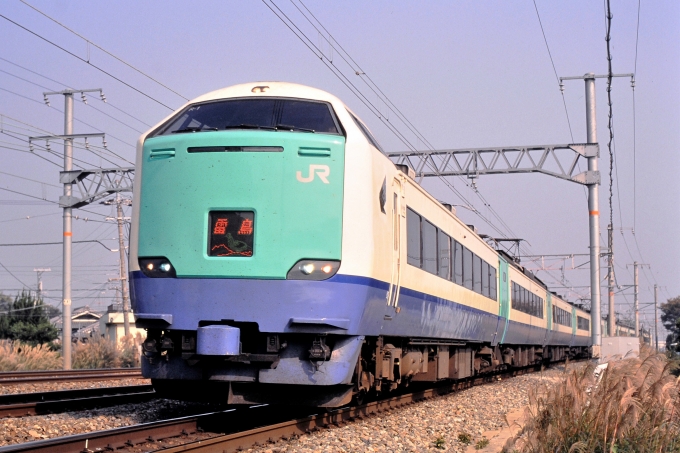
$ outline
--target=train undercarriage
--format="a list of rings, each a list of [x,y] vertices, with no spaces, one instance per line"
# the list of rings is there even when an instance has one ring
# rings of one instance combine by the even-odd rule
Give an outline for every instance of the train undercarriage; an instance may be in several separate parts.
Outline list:
[[[196,331],[151,331],[143,345],[143,374],[151,378],[157,393],[170,398],[240,404],[276,403],[329,407],[340,406],[369,397],[397,391],[415,383],[462,380],[511,368],[517,368],[591,356],[589,347],[518,345],[496,345],[424,338],[380,337],[350,337],[341,335],[279,334],[260,334],[256,327],[243,324],[238,325],[241,333],[238,350],[226,355],[197,354]]]

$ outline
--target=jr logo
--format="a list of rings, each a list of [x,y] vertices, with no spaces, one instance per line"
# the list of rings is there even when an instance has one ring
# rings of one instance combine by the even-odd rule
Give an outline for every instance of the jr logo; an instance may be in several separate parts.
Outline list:
[[[303,178],[301,170],[296,172],[296,177],[299,182],[305,183],[309,183],[313,181],[316,175],[324,184],[329,184],[328,177],[330,173],[330,168],[326,165],[319,165],[311,164],[309,167],[309,175]]]

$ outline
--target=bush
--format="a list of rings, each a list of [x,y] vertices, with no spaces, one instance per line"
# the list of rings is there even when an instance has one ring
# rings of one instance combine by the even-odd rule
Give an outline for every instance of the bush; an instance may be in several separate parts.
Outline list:
[[[570,372],[564,381],[549,390],[545,388],[531,391],[530,398],[529,420],[525,426],[521,452],[541,453],[566,452],[613,452],[622,453],[646,451],[655,452],[680,452],[680,381],[669,374],[670,365],[663,355],[654,353],[651,348],[643,348],[639,358],[610,362],[597,379],[594,365]]]
[[[72,368],[77,369],[114,368],[120,367],[119,353],[115,344],[101,337],[93,337],[86,343],[75,343],[72,352]]]
[[[120,349],[120,366],[125,368],[130,367],[140,367],[140,359],[139,346],[144,341],[141,335],[138,331],[135,337],[131,335],[122,337]]]
[[[58,352],[54,351],[43,345],[34,346],[6,340],[0,340],[0,371],[40,370],[51,370],[63,368],[62,358]]]

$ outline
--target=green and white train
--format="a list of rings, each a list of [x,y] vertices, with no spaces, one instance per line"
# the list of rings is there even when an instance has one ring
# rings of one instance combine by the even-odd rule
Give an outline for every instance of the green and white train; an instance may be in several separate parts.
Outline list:
[[[363,122],[338,98],[317,89],[289,83],[257,82],[217,90],[192,100],[141,137],[137,147],[135,198],[130,246],[130,278],[136,325],[147,329],[142,370],[159,392],[179,398],[206,398],[234,403],[287,403],[336,407],[368,393],[388,392],[411,382],[469,378],[478,374],[590,354],[590,314],[552,294],[540,280],[489,245],[412,179],[407,168],[393,165]]]

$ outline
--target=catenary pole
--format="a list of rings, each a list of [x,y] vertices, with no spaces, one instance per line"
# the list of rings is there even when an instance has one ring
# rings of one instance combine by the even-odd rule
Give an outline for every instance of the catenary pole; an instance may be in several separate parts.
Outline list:
[[[609,223],[608,228],[608,310],[609,314],[608,319],[608,336],[612,337],[617,335],[616,328],[615,304],[614,295],[615,284],[614,275],[614,265],[613,242],[613,225]]]
[[[84,93],[98,91],[104,100],[102,89],[93,89],[77,90],[68,89],[58,92],[47,92],[43,93],[46,104],[49,105],[48,96],[53,95],[64,95],[64,137],[54,136],[33,137],[29,138],[29,144],[32,140],[57,138],[64,139],[64,170],[60,176],[64,186],[63,195],[60,199],[60,204],[63,208],[63,259],[62,282],[62,344],[63,366],[66,371],[71,369],[72,307],[72,292],[71,283],[72,261],[72,207],[71,202],[73,193],[72,189],[73,179],[68,177],[69,173],[73,170],[73,143],[74,137],[85,137],[93,134],[80,134],[79,136],[73,136],[73,93],[81,93],[85,102]],[[94,134],[98,136],[103,136],[103,134]]]
[[[124,335],[127,336],[130,334],[130,326],[128,317],[129,315],[129,300],[127,288],[127,281],[125,265],[126,259],[123,230],[123,216],[122,201],[120,193],[116,193],[117,217],[119,241],[120,263],[120,277],[122,301],[123,305],[124,327]]]
[[[62,300],[62,345],[63,365],[65,370],[71,370],[71,337],[72,329],[71,325],[72,309],[71,289],[72,249],[72,207],[64,207],[63,212],[63,261],[62,284],[63,291]],[[64,92],[65,102],[64,115],[64,135],[68,136],[73,134],[73,92]],[[66,138],[64,141],[64,172],[72,171],[73,165],[73,138]],[[64,182],[64,197],[72,197],[72,184],[69,182]]]
[[[640,337],[639,314],[639,289],[638,284],[639,286],[638,273],[638,264],[635,260],[634,265],[634,306],[635,328],[636,336]]]
[[[658,311],[657,313],[658,307],[658,286],[656,283],[654,286],[654,324],[655,340],[655,344],[656,352],[659,352],[658,329]]]
[[[601,333],[600,265],[599,258],[600,251],[599,236],[599,184],[588,184],[588,191],[590,258],[591,307],[592,329],[591,334],[593,346],[593,357],[599,357],[602,342]],[[597,143],[596,110],[595,85],[595,78],[593,73],[587,73],[585,77],[586,112],[587,134],[587,143]],[[598,156],[587,158],[589,172],[598,172]]]

